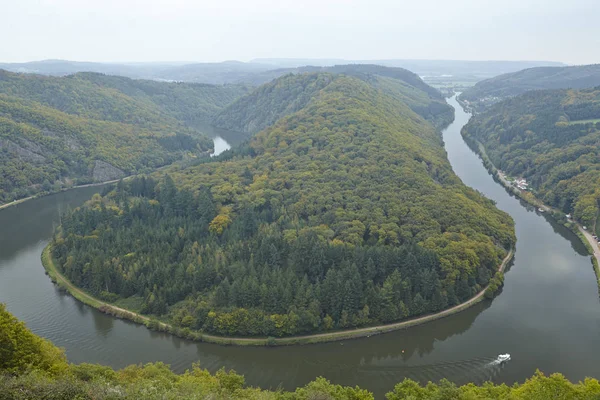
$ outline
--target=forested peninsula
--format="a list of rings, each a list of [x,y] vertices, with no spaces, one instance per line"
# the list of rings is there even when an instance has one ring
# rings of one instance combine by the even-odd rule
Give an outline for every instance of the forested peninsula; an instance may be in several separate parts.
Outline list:
[[[582,90],[552,90],[531,92],[495,105],[488,111],[473,118],[464,128],[462,134],[475,148],[481,143],[494,166],[513,178],[525,178],[529,185],[529,192],[547,204],[561,210],[565,214],[570,214],[583,225],[594,228],[599,213],[600,185],[600,88]]]
[[[153,363],[142,365],[132,365],[120,370],[95,364],[69,364],[63,352],[50,342],[35,335],[5,309],[4,305],[0,303],[0,395],[3,400],[63,400],[78,399],[83,400],[136,399],[234,399],[289,400],[327,399],[336,400],[374,400],[373,394],[364,389],[333,384],[321,377],[293,391],[269,390],[247,386],[243,376],[222,369],[213,374],[197,365],[181,375],[173,373],[168,366],[162,363]],[[446,380],[421,386],[417,382],[407,379],[397,384],[385,395],[388,400],[412,399],[433,400],[451,399],[462,400],[555,399],[580,400],[597,398],[600,394],[600,384],[597,380],[589,378],[582,382],[573,384],[559,374],[545,376],[539,372],[523,383],[510,386],[487,383],[482,386],[470,384],[458,387]]]
[[[184,329],[226,336],[279,337],[392,322],[449,308],[468,299],[491,282],[491,297],[503,280],[497,269],[515,241],[512,219],[479,193],[465,186],[452,171],[437,130],[389,90],[412,85],[403,81],[385,91],[365,79],[339,74],[318,73],[287,76],[269,85],[295,91],[298,99],[308,90],[308,100],[257,134],[245,145],[201,164],[185,168],[177,167],[117,184],[115,189],[96,196],[83,207],[65,215],[50,247],[61,272],[74,284],[96,296],[130,310],[157,317]],[[268,96],[277,95],[277,90],[256,89]],[[262,104],[276,104],[269,99],[259,99]]]
[[[247,87],[153,82],[89,73],[80,73],[65,77],[53,77],[12,73],[0,70],[0,204],[40,193],[55,191],[76,185],[110,180],[141,172],[148,172],[186,157],[199,157],[212,150],[212,141],[193,127],[200,121],[208,120],[219,110],[247,92]]]

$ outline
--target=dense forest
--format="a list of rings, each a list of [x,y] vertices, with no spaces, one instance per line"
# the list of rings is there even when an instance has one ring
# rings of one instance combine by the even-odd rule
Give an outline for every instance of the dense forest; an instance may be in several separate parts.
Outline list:
[[[179,399],[208,399],[291,400],[325,399],[332,400],[374,400],[373,394],[358,387],[345,387],[331,383],[323,378],[317,378],[305,386],[292,391],[277,390],[271,391],[247,386],[243,376],[222,369],[213,374],[197,365],[181,375],[173,373],[167,364],[153,363],[142,365],[132,365],[120,370],[95,364],[69,364],[62,351],[46,340],[35,335],[5,309],[4,305],[0,303],[0,397],[4,400],[85,400],[146,399],[150,400]],[[414,399],[427,400],[507,400],[554,399],[577,400],[594,399],[600,397],[600,383],[593,378],[574,384],[559,374],[545,376],[539,372],[523,383],[511,386],[488,383],[481,386],[470,384],[458,387],[447,380],[422,386],[406,378],[385,395],[388,400]]]
[[[600,64],[591,65],[560,67],[540,67],[525,69],[517,72],[509,73],[478,82],[472,87],[466,90],[459,96],[459,100],[477,112],[483,111],[491,105],[507,98],[516,96],[532,90],[551,89],[585,89],[600,86]]]
[[[409,106],[412,110],[438,127],[442,127],[452,121],[454,113],[452,109],[437,90],[427,85],[414,73],[401,68],[392,68],[375,65],[338,65],[331,67],[303,67],[294,69],[283,77],[261,86],[249,95],[241,98],[218,113],[213,121],[215,126],[242,132],[257,132],[272,125],[281,118],[302,109],[315,94],[329,84],[332,74],[343,74],[359,78]],[[283,74],[283,70],[275,70],[273,75]]]
[[[316,93],[312,84],[305,86],[312,96],[305,106],[254,136],[248,144],[210,161],[186,168],[173,167],[152,176],[121,182],[114,190],[92,199],[87,205],[64,216],[62,228],[56,235],[51,248],[61,270],[74,284],[110,302],[127,300],[127,306],[143,313],[156,315],[180,327],[223,335],[260,336],[282,336],[390,322],[441,310],[469,299],[489,283],[514,240],[513,220],[480,194],[462,184],[450,167],[438,131],[401,101],[357,78],[342,75],[316,74],[280,78],[322,85]]]
[[[198,156],[212,149],[212,141],[193,127],[198,121],[210,119],[212,115],[246,91],[246,87],[163,83],[85,73],[62,78],[15,74],[0,70],[0,204],[41,192],[53,191],[76,184],[108,180],[139,172],[147,172],[180,159],[186,155]]]
[[[600,197],[600,89],[581,90],[552,90],[531,92],[495,105],[488,111],[473,118],[465,127],[462,133],[466,140],[472,143],[476,141],[482,143],[490,159],[497,168],[514,177],[525,177],[530,184],[534,194],[546,203],[571,214],[582,223],[590,227],[594,225],[599,211],[598,201]]]

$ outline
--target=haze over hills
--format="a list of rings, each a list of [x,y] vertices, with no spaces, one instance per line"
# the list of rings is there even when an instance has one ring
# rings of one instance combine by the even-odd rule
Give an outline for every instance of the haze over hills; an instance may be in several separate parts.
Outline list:
[[[192,127],[199,121],[207,120],[221,108],[246,92],[243,86],[221,86],[190,84],[171,84],[109,76],[93,73],[80,73],[66,77],[52,77],[30,74],[16,74],[0,70],[0,184],[0,203],[42,192],[53,191],[76,184],[104,181],[143,171],[149,171],[180,159],[187,153],[199,155],[212,149],[212,141]]]
[[[271,69],[272,67],[255,63],[251,64],[237,61],[226,61],[218,63],[185,63],[179,62],[167,63],[163,62],[151,63],[112,63],[78,62],[63,60],[44,60],[24,63],[0,63],[0,68],[8,71],[22,73],[31,73],[58,76],[64,76],[80,72],[95,72],[110,75],[115,75],[138,79],[144,79],[170,81],[182,81],[213,84],[238,83],[248,81],[253,74]]]
[[[470,107],[477,111],[482,111],[488,106],[504,99],[518,95],[530,90],[549,89],[565,89],[569,88],[578,89],[590,88],[600,86],[600,64],[560,67],[544,67],[530,68],[512,73],[505,74],[479,82],[475,86],[464,91],[459,98],[463,102],[467,102]]]
[[[511,177],[526,177],[535,195],[546,203],[561,210],[566,214],[570,214],[584,225],[600,228],[600,224],[596,224],[599,210],[600,186],[600,88],[579,90],[539,90],[526,93],[491,106],[484,112],[474,117],[463,129],[464,138],[474,144],[482,143],[492,163]]]
[[[250,61],[250,63],[256,63],[260,65],[273,65],[282,68],[296,68],[304,66],[330,66],[344,64],[372,64],[390,67],[397,67],[407,69],[421,75],[438,75],[442,74],[463,75],[472,75],[480,77],[490,77],[505,73],[517,71],[527,68],[543,66],[566,66],[562,62],[544,61],[484,61],[462,60],[422,60],[400,59],[358,60],[330,59],[305,59],[283,58],[258,58]]]
[[[471,61],[449,60],[353,60],[331,59],[256,59],[249,62],[227,61],[216,63],[110,63],[76,62],[64,60],[47,60],[24,63],[0,63],[0,68],[14,72],[34,73],[61,76],[86,71],[144,79],[182,81],[216,84],[233,83],[253,83],[261,84],[291,71],[283,71],[273,74],[267,74],[265,78],[256,77],[267,71],[292,69],[304,66],[329,66],[347,64],[375,64],[384,66],[405,68],[425,77],[438,77],[442,75],[451,75],[472,82],[501,74],[539,66],[558,66],[565,65],[557,62],[533,61]]]
[[[438,130],[405,103],[407,88],[432,104],[440,101],[435,92],[406,70],[389,69],[388,74],[405,75],[406,81],[369,73],[360,78],[349,74],[315,73],[287,75],[254,90],[228,111],[256,130],[267,125],[245,145],[196,166],[169,168],[147,177],[125,182],[104,197],[96,196],[83,208],[63,217],[63,233],[52,243],[53,253],[62,272],[76,285],[111,302],[122,300],[137,311],[165,320],[193,336],[208,333],[226,336],[285,336],[389,322],[444,309],[468,299],[491,282],[490,298],[503,280],[496,270],[514,242],[513,220],[482,195],[464,185],[451,169]],[[383,91],[381,79],[390,79]],[[267,117],[252,120],[256,112]],[[98,240],[86,240],[93,231]]]

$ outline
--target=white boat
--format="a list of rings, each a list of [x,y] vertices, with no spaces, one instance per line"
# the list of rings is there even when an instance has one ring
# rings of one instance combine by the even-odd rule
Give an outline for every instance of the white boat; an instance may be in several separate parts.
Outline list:
[[[544,209],[540,208],[537,210],[542,213],[544,212]]]
[[[510,360],[511,358],[510,354],[506,353],[508,354],[502,354],[498,355],[497,360],[499,363],[503,363]]]

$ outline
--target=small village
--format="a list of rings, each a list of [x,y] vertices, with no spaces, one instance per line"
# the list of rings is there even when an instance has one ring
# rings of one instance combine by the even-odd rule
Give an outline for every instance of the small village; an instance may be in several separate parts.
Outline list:
[[[529,190],[529,185],[525,178],[518,178],[514,179],[506,175],[503,171],[499,170],[498,169],[498,174],[501,180],[502,180],[508,184],[520,190]]]

